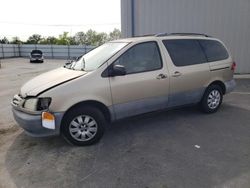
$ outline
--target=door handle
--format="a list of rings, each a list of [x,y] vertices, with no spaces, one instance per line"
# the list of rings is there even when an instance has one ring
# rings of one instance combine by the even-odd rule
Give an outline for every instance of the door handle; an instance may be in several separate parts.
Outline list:
[[[163,74],[159,74],[156,78],[156,79],[161,80],[162,79],[166,79],[167,77],[167,75]]]
[[[176,77],[178,77],[182,75],[183,74],[178,71],[175,71],[173,75],[171,76]]]

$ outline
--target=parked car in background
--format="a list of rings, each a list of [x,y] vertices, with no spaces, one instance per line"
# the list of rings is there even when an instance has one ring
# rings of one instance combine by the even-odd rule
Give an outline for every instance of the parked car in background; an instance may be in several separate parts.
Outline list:
[[[41,50],[32,50],[30,54],[30,62],[42,62],[43,64],[44,60],[43,53]]]
[[[233,76],[236,65],[225,46],[220,40],[200,34],[172,34],[170,35],[161,35],[123,39],[106,43],[84,55],[72,64],[45,73],[29,81],[21,88],[20,93],[14,96],[12,103],[14,116],[19,125],[28,133],[33,136],[40,136],[63,135],[67,140],[76,145],[87,145],[95,143],[102,137],[107,123],[120,119],[154,111],[189,105],[198,104],[204,113],[214,113],[219,109],[224,95],[232,91],[236,85]]]

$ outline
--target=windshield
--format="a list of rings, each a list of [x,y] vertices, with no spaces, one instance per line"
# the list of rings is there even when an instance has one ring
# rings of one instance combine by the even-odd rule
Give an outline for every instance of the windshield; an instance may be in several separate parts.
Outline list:
[[[120,50],[128,44],[129,43],[119,42],[108,42],[110,43],[106,43],[96,48],[84,55],[78,60],[74,62],[69,66],[67,68],[78,70],[91,71],[96,69],[102,65],[104,63],[111,57]]]

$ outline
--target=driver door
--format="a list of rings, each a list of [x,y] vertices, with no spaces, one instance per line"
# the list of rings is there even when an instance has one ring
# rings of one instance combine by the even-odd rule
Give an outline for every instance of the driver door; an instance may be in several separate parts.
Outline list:
[[[114,111],[117,119],[131,116],[144,113],[161,109],[166,108],[168,103],[169,81],[166,64],[163,62],[158,44],[154,41],[150,42],[146,42],[137,44],[133,46],[120,56],[112,65],[121,65],[125,67],[126,71],[126,75],[122,76],[118,76],[110,77],[110,82],[113,104]]]

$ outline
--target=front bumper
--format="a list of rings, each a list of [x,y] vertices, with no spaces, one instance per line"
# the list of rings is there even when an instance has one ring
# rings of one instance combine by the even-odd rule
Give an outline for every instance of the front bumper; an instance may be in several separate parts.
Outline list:
[[[43,61],[44,59],[44,57],[43,56],[39,57],[36,57],[32,56],[34,57],[30,56],[30,60],[33,61],[37,61],[35,60],[39,61]]]
[[[226,82],[225,81],[226,93],[230,93],[231,92],[235,89],[236,85],[236,83],[234,79],[231,80]]]
[[[43,61],[45,59],[41,58],[30,58],[30,61]]]
[[[12,110],[14,117],[17,123],[24,129],[27,134],[32,136],[35,137],[43,137],[59,135],[60,133],[60,127],[62,118],[64,113],[60,112],[61,113],[53,113],[53,114],[55,117],[55,128],[54,130],[48,129],[43,127],[42,124],[41,114],[31,114],[24,112],[18,110],[13,107]]]

